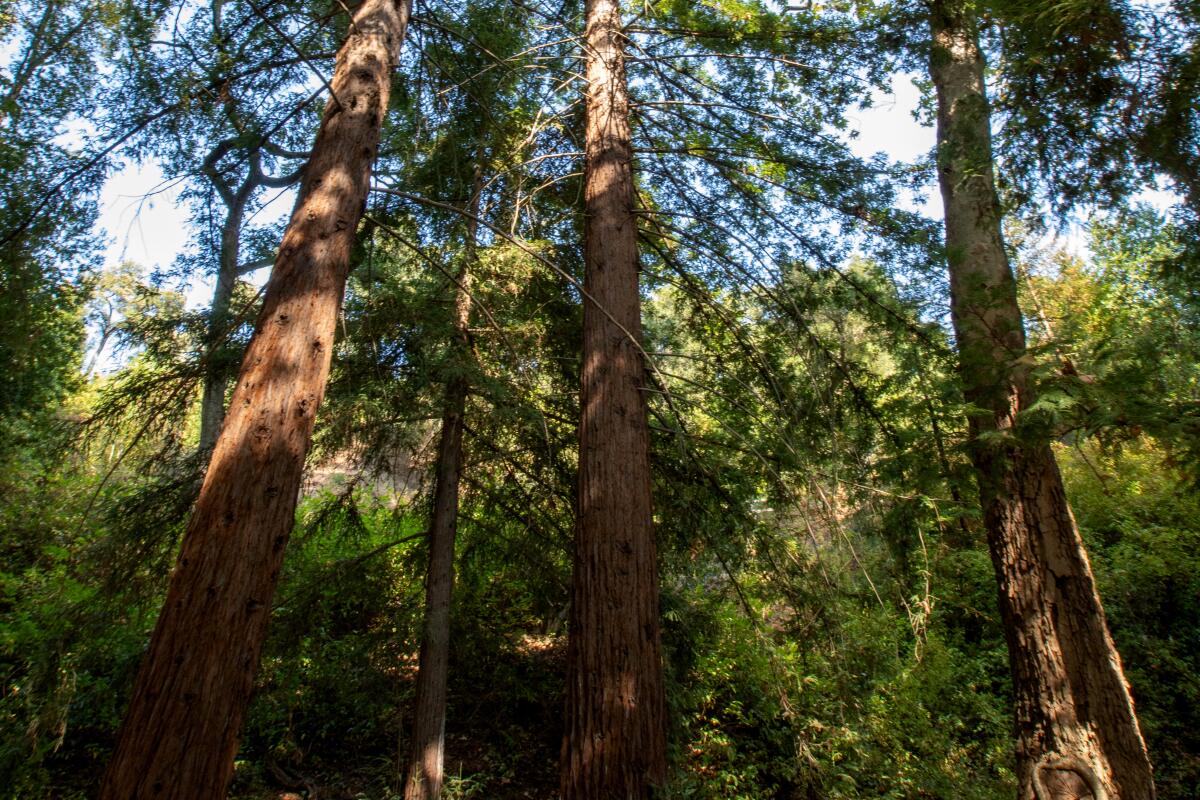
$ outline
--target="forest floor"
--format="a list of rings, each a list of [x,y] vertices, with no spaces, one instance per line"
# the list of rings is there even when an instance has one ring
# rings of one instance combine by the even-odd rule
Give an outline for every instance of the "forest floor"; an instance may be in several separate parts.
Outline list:
[[[558,757],[561,740],[561,672],[565,667],[565,639],[526,637],[519,647],[506,651],[496,665],[461,665],[458,677],[451,675],[450,700],[446,727],[444,800],[479,798],[499,800],[554,800],[558,787]],[[229,800],[387,800],[399,796],[395,753],[405,752],[403,743],[392,740],[369,752],[326,754],[313,751],[284,758],[255,758],[249,753],[238,764]],[[479,680],[485,670],[492,673],[492,682]],[[514,685],[525,689],[513,693]]]

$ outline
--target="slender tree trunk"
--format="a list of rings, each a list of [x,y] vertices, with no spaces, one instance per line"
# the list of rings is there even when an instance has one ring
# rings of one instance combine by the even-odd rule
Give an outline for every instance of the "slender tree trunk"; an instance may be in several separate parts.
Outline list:
[[[104,350],[115,329],[115,328],[106,322],[102,328],[102,334],[96,349],[89,363],[84,372],[85,377],[89,379],[92,377]]]
[[[979,411],[969,418],[972,448],[988,540],[999,588],[999,603],[1008,642],[1014,689],[1019,793],[1021,800],[1152,800],[1155,794],[1151,769],[1117,651],[1111,640],[1083,544],[1066,499],[1058,467],[1047,442],[1019,429],[1019,412],[1035,401],[1029,382],[1024,330],[1013,276],[1001,237],[1000,208],[994,184],[988,106],[985,93],[983,57],[977,42],[977,23],[964,0],[935,0],[931,5],[931,71],[938,98],[939,177],[944,204],[952,306],[966,400]]]
[[[460,371],[470,352],[469,326],[471,302],[469,294],[476,249],[477,222],[482,184],[482,164],[477,164],[467,226],[466,251],[455,294],[455,355],[454,372],[445,389],[443,419],[436,471],[436,482],[430,533],[424,628],[419,660],[413,730],[404,796],[405,800],[438,800],[442,794],[444,759],[444,736],[450,639],[449,623],[454,575],[454,555],[458,513],[465,406],[469,389],[468,381]]]
[[[244,186],[227,211],[226,221],[222,229],[217,280],[210,309],[207,334],[205,375],[201,405],[199,446],[202,451],[211,450],[215,445],[224,419],[227,375],[222,365],[216,362],[215,354],[227,333],[231,321],[230,310],[234,291],[239,276],[240,238],[246,200],[250,197]]]
[[[647,420],[643,387],[645,367],[640,348],[641,328],[629,106],[624,59],[624,42],[618,0],[586,1],[586,66],[585,282],[578,505],[568,662],[566,715],[561,764],[561,793],[565,800],[625,800],[645,798],[665,779],[665,716],[659,628],[657,557],[652,519]]]
[[[356,10],[347,40],[338,54],[332,86],[336,98],[329,101],[243,364],[223,430],[217,442],[170,584],[99,794],[102,800],[141,798],[223,798],[232,772],[239,734],[258,663],[269,610],[290,531],[314,417],[326,387],[335,327],[357,225],[369,191],[370,171],[386,109],[391,76],[406,31],[409,9],[405,0],[367,0]]]

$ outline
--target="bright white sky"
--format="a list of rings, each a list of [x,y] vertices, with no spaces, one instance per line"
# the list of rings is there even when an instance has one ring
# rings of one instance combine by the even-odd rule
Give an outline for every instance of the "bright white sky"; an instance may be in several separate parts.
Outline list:
[[[99,225],[108,235],[110,241],[105,253],[106,267],[129,259],[148,268],[170,266],[176,254],[181,253],[190,237],[186,210],[178,205],[180,187],[167,181],[155,162],[129,164],[108,179],[101,192]]]
[[[155,161],[140,164],[129,163],[107,180],[101,192],[98,226],[106,232],[108,240],[104,261],[106,267],[129,259],[149,270],[170,267],[178,255],[182,253],[194,235],[190,224],[188,208],[180,203],[181,182],[166,179]],[[283,190],[265,190],[271,201],[252,218],[256,225],[283,218],[293,206],[295,189]],[[213,285],[212,276],[194,276],[190,285],[183,288],[190,307],[202,307],[208,304]],[[250,274],[247,279],[258,284],[265,281],[266,269]]]
[[[892,79],[890,94],[876,93],[873,97],[873,106],[850,115],[850,120],[859,133],[859,137],[851,142],[856,155],[869,156],[882,151],[894,160],[911,162],[929,153],[935,145],[935,133],[933,128],[920,126],[912,115],[920,102],[920,93],[910,76],[896,74]],[[938,192],[930,192],[931,200]]]

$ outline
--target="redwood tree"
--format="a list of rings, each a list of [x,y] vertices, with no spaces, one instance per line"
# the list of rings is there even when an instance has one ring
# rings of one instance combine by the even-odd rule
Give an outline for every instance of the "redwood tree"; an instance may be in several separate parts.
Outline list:
[[[1023,424],[1022,413],[1036,401],[1014,278],[1001,236],[1001,209],[994,183],[990,120],[976,20],[971,5],[963,0],[936,0],[930,5],[932,41],[930,67],[938,102],[938,168],[945,213],[946,247],[951,286],[951,303],[965,397],[972,409],[969,420],[971,447],[990,550],[999,587],[999,603],[1008,642],[1015,701],[1019,791],[1022,800],[1058,798],[1106,800],[1149,800],[1155,796],[1151,769],[1118,654],[1111,639],[1084,546],[1065,496],[1061,476],[1047,439]]]
[[[441,797],[443,780],[444,740],[450,636],[450,613],[454,575],[454,556],[459,504],[459,483],[462,470],[464,418],[469,385],[461,364],[470,354],[470,296],[471,270],[476,254],[477,223],[483,186],[481,165],[477,165],[467,221],[467,236],[463,264],[457,279],[454,312],[454,372],[446,385],[443,403],[443,417],[436,467],[432,518],[430,527],[424,627],[419,660],[413,728],[404,794],[405,800],[435,800]]]
[[[290,531],[315,414],[326,388],[335,328],[357,226],[369,191],[370,172],[388,102],[390,80],[407,27],[409,7],[405,0],[366,0],[354,14],[347,39],[338,53],[329,99],[301,185],[299,196],[280,248],[224,424],[187,529],[165,601],[135,683],[133,695],[99,793],[104,800],[139,798],[223,798],[265,634],[267,619]]]
[[[564,741],[562,750],[561,793],[566,800],[641,799],[665,779],[664,701],[659,626],[657,559],[652,513],[641,332],[639,278],[628,95],[624,58],[624,41],[618,0],[590,0],[586,3],[585,238],[585,284],[578,499]]]

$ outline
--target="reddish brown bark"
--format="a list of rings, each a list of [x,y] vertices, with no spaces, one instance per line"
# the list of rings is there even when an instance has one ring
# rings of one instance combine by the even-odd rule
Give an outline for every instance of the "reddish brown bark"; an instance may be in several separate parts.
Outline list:
[[[444,738],[450,641],[450,613],[454,575],[454,556],[463,454],[462,444],[465,409],[470,384],[460,370],[471,352],[469,334],[471,269],[475,255],[479,202],[482,189],[482,168],[477,166],[467,226],[467,246],[455,296],[455,356],[460,363],[451,365],[456,374],[447,382],[443,406],[443,421],[436,469],[435,490],[430,531],[424,628],[419,661],[412,737],[404,794],[405,800],[438,800],[442,794],[444,763]]]
[[[652,517],[646,409],[643,393],[644,365],[640,347],[641,325],[629,110],[619,5],[615,0],[588,0],[586,7],[587,94],[586,98],[585,235],[585,283],[578,506],[568,664],[567,704],[561,770],[561,792],[565,800],[626,800],[649,797],[652,787],[665,781],[664,704],[658,612],[658,578]]]
[[[390,79],[407,26],[409,9],[404,0],[367,0],[356,11],[348,38],[338,54],[332,87],[336,97],[328,103],[236,387],[153,634],[99,796],[105,800],[140,798],[223,798],[231,775],[238,738],[259,658],[269,610],[290,531],[315,413],[325,391],[335,327],[357,225],[368,193],[370,170],[387,104]]]
[[[1084,546],[1072,516],[1055,459],[1047,441],[1022,428],[1019,414],[1036,400],[1029,381],[1023,321],[1000,229],[1001,210],[994,185],[989,113],[984,84],[984,64],[973,15],[963,0],[935,0],[931,7],[932,52],[930,65],[938,100],[939,177],[944,204],[952,309],[966,400],[979,411],[969,417],[972,451],[1009,651],[1014,690],[1017,763],[1020,800],[1153,800],[1154,790],[1151,769],[1117,651],[1111,640]]]

